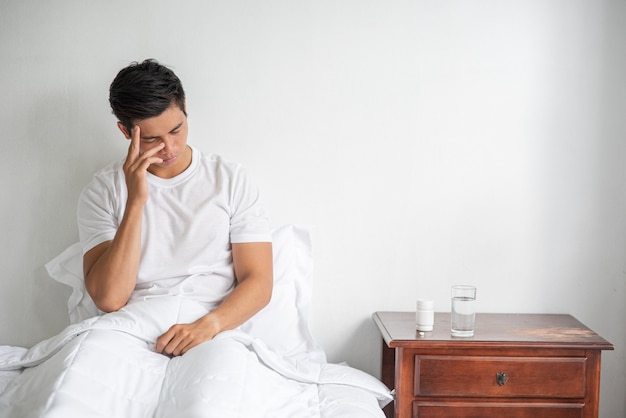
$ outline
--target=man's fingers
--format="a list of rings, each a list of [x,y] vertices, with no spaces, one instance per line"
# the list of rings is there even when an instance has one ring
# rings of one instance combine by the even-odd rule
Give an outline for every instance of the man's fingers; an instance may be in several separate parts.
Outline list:
[[[137,155],[139,154],[140,144],[140,128],[137,124],[132,128],[131,133],[131,148],[135,151]]]
[[[128,158],[133,160],[127,160],[128,166],[131,171],[140,170],[147,170],[151,164],[162,163],[163,159],[154,155],[159,152],[163,149],[164,145],[165,144],[161,143],[154,147],[143,153],[137,153],[137,155],[133,157],[132,154],[132,150],[129,150]]]
[[[182,355],[191,348],[197,345],[201,341],[197,341],[193,334],[188,328],[190,326],[178,324],[173,326],[165,333],[158,338],[155,345],[155,351],[165,355],[174,356],[178,356]]]
[[[184,339],[184,333],[181,333],[181,325],[173,325],[169,330],[158,338],[155,347],[156,351],[166,355],[181,355],[179,346],[180,346]]]
[[[171,328],[165,333],[157,338],[155,345],[155,351],[159,353],[163,353],[166,347],[170,342],[174,335],[172,328]]]
[[[146,171],[150,166],[151,165],[157,163],[162,163],[163,159],[159,157],[153,156],[151,157],[144,156],[140,157],[136,162],[136,170]]]
[[[164,148],[165,144],[162,142],[160,143],[154,147],[143,153],[142,156],[147,157],[151,157],[162,150]]]
[[[130,137],[130,142],[128,154],[126,159],[127,163],[131,164],[132,162],[136,160],[139,155],[140,151],[140,146],[139,142],[140,136],[140,130],[139,126],[135,126],[131,128]]]

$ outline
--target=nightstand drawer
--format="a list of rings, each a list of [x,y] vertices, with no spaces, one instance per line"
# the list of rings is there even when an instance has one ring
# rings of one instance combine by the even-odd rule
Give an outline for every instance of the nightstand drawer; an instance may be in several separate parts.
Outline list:
[[[415,363],[414,396],[491,397],[523,397],[573,399],[585,397],[586,358],[580,357],[560,358],[464,356],[438,356],[416,355]]]
[[[415,402],[413,409],[413,418],[474,418],[478,417],[483,418],[583,418],[583,404],[537,404],[503,403],[499,404],[477,403],[421,403]]]

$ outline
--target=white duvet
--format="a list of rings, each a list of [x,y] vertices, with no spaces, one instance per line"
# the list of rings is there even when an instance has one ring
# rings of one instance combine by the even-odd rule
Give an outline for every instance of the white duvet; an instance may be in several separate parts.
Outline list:
[[[165,297],[131,304],[119,312],[95,317],[69,327],[55,337],[40,343],[28,350],[6,347],[0,348],[0,368],[5,371],[26,369],[12,379],[0,396],[0,417],[193,417],[341,417],[348,416],[381,417],[379,405],[387,402],[388,390],[373,377],[347,366],[320,362],[302,355],[296,358],[282,357],[267,348],[263,342],[240,330],[222,333],[213,340],[196,347],[181,357],[171,358],[151,351],[156,337],[166,330],[173,315],[180,322],[190,321],[203,312],[201,306],[184,298]]]
[[[134,301],[118,312],[84,318],[90,310],[83,288],[69,300],[70,317],[80,306],[81,318],[57,335],[30,348],[0,346],[0,418],[43,417],[124,417],[253,417],[276,418],[384,417],[380,408],[392,400],[389,389],[370,375],[345,365],[327,363],[323,352],[309,336],[307,310],[310,295],[306,288],[310,273],[310,242],[307,230],[289,226],[274,231],[275,281],[274,297],[268,307],[239,329],[222,333],[212,340],[195,347],[183,356],[171,358],[153,351],[154,341],[174,323],[190,322],[207,312],[205,307],[182,295],[172,295]],[[78,256],[75,248],[64,253],[48,268],[54,278],[54,268],[65,267],[68,272]]]

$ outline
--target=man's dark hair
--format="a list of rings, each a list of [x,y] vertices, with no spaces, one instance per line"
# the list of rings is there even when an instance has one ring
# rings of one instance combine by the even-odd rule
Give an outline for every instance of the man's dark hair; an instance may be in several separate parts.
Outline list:
[[[185,95],[181,81],[173,71],[152,59],[148,59],[140,63],[134,62],[119,72],[111,84],[109,91],[109,100],[113,113],[126,128],[129,134],[137,121],[160,115],[174,103],[185,113]]]

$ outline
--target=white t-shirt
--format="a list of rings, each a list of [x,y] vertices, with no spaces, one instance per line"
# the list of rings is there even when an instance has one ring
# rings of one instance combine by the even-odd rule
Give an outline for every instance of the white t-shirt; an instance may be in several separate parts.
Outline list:
[[[148,173],[149,197],[144,209],[142,229],[142,251],[135,291],[131,299],[168,294],[184,293],[199,301],[219,303],[235,285],[230,243],[271,242],[269,220],[257,190],[240,165],[226,161],[215,155],[205,155],[192,147],[192,162],[184,172],[172,179],[163,179]],[[113,239],[123,216],[127,199],[127,192],[122,159],[97,172],[80,195],[77,212],[80,239],[84,252],[103,242]]]

